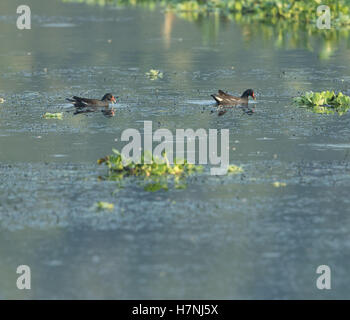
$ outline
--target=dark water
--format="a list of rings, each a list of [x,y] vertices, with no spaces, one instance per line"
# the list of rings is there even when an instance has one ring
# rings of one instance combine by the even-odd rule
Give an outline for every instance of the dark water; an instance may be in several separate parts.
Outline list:
[[[29,1],[32,11],[32,30],[22,31],[16,29],[16,3],[6,0],[0,3],[0,96],[6,100],[0,108],[0,298],[40,299],[83,298],[144,299],[167,298],[260,298],[349,298],[350,274],[349,200],[350,174],[349,162],[350,115],[317,115],[291,105],[292,98],[302,91],[332,89],[350,93],[349,43],[346,36],[338,35],[334,41],[326,41],[317,33],[311,36],[302,30],[285,31],[282,40],[277,38],[278,28],[237,23],[212,15],[201,20],[189,21],[158,9],[102,7],[56,1]],[[120,133],[127,128],[143,129],[143,120],[152,120],[154,129],[199,128],[230,129],[230,162],[242,166],[244,174],[215,177],[207,172],[189,179],[187,190],[145,192],[137,179],[128,179],[120,189],[115,182],[98,181],[97,177],[106,171],[95,164],[97,159],[111,152],[112,147],[121,148]],[[120,97],[115,118],[106,118],[101,113],[74,116],[65,98],[74,95],[101,96],[109,90]],[[235,107],[219,118],[209,96],[219,88],[238,93],[253,87],[257,96],[254,114],[250,116]],[[16,267],[22,264],[30,265],[32,273],[32,290],[22,292],[16,288]],[[324,263],[332,269],[332,289],[320,291],[316,287],[316,267]],[[93,206],[99,200],[116,204],[113,211],[96,211]],[[154,67],[164,73],[164,78],[152,82],[144,74]],[[46,120],[41,117],[46,112],[64,112],[63,120]],[[273,181],[286,182],[286,187],[274,188]]]

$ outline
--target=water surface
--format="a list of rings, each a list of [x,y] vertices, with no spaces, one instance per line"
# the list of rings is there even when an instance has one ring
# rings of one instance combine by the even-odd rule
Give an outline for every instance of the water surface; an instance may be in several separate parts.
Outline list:
[[[350,115],[317,115],[291,105],[292,98],[305,90],[340,90],[349,94],[350,77],[348,39],[340,36],[327,47],[322,36],[301,30],[284,31],[285,38],[277,43],[276,27],[241,24],[212,15],[194,22],[158,9],[105,7],[55,1],[31,0],[32,30],[16,30],[16,8],[13,1],[3,0],[0,5],[0,96],[6,100],[0,108],[0,297],[22,299],[83,299],[87,298],[134,299],[258,299],[349,298],[350,275],[349,200],[350,180],[349,157]],[[98,176],[105,173],[105,169],[97,166],[96,160],[110,153],[112,147],[121,149],[120,135],[127,128],[143,129],[143,120],[152,120],[154,129],[165,128],[175,132],[176,128],[230,129],[230,162],[243,167],[245,173],[232,176],[210,176],[208,172],[189,178],[187,190],[146,192],[137,179],[127,179],[120,189],[115,182],[99,181]],[[120,96],[115,118],[108,118],[99,113],[75,116],[64,99],[73,95],[100,97],[108,91]],[[210,95],[220,88],[238,94],[251,87],[257,94],[254,115],[249,115],[235,107],[219,118],[215,106],[210,104]],[[321,291],[316,288],[316,267],[324,263],[332,268],[332,291]],[[32,272],[32,290],[23,292],[16,288],[16,267],[22,264],[30,265]],[[94,205],[99,200],[116,204],[112,212],[95,211]],[[144,75],[153,67],[164,72],[164,78],[152,82]],[[46,120],[41,117],[46,112],[64,112],[63,120]],[[274,188],[274,181],[286,182],[286,187]]]

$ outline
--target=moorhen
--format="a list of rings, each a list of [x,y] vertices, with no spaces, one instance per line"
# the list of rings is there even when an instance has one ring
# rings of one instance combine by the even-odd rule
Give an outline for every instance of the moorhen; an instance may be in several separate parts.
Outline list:
[[[253,89],[248,89],[244,91],[244,93],[239,97],[233,96],[222,91],[223,90],[218,90],[218,94],[215,94],[211,95],[215,100],[218,104],[225,105],[247,104],[248,104],[248,97],[250,96],[255,100],[256,100]]]
[[[72,99],[67,99],[67,101],[72,102],[74,106],[74,107],[78,108],[93,107],[97,108],[100,107],[108,107],[110,102],[116,103],[116,98],[110,93],[108,93],[103,96],[101,100],[95,99],[83,98],[75,96],[74,95]]]

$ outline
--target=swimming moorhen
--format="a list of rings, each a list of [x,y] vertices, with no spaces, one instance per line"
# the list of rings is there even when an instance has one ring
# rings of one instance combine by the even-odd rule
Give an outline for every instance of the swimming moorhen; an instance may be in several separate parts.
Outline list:
[[[244,93],[239,97],[233,96],[222,91],[223,90],[218,90],[218,94],[215,94],[211,95],[215,100],[218,104],[225,105],[247,104],[248,104],[248,97],[250,96],[255,100],[256,100],[253,89],[248,89],[244,91]]]
[[[72,99],[67,99],[67,101],[72,102],[74,106],[74,107],[78,108],[93,107],[99,108],[97,107],[108,107],[110,102],[116,103],[116,98],[110,93],[108,93],[103,96],[101,100],[95,99],[83,98],[75,96],[74,95]]]

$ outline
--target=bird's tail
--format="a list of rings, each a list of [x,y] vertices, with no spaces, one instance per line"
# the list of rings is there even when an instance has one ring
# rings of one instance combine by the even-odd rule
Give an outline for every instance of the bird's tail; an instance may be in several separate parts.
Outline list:
[[[210,96],[217,102],[219,103],[223,100],[217,96],[213,94]]]

